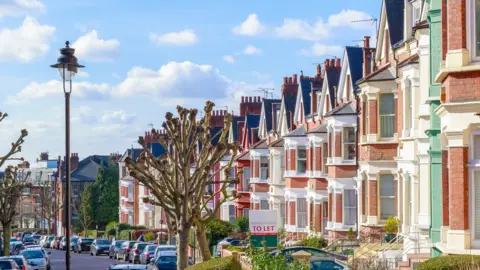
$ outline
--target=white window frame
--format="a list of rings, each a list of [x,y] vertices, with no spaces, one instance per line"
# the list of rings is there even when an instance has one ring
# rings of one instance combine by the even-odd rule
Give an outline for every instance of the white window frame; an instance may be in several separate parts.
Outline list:
[[[244,192],[249,191],[250,185],[251,171],[250,167],[246,166],[244,168],[243,166],[242,181],[242,187]],[[245,177],[245,174],[246,176],[245,171],[248,170],[248,177],[249,178]],[[249,181],[244,181],[247,180]]]
[[[343,218],[344,225],[350,226],[354,226],[356,223],[357,212],[358,204],[356,199],[357,197],[356,191],[353,189],[344,189],[343,194]],[[354,206],[347,206],[346,203],[346,192],[353,192],[354,194]],[[354,219],[355,219],[353,223],[349,224],[346,222],[347,218],[347,211],[353,211],[354,215]]]
[[[469,187],[471,194],[469,204],[471,205],[471,209],[469,214],[470,226],[472,232],[471,235],[471,240],[472,248],[480,248],[480,237],[477,239],[475,233],[476,229],[475,218],[476,220],[475,211],[476,213],[475,204],[475,177],[477,173],[480,174],[480,160],[475,157],[476,153],[475,144],[475,139],[477,136],[480,137],[480,130],[475,130],[477,131],[472,131],[470,138],[470,145],[473,147],[470,147],[469,160],[469,165],[468,163],[470,180],[469,182],[470,186]]]
[[[407,134],[402,134],[407,137],[410,136],[410,131],[413,127],[413,96],[412,92],[413,92],[412,86],[412,82],[408,79],[406,79],[405,82],[405,100],[404,104],[406,113],[405,117],[404,126],[404,130],[405,130]]]
[[[299,229],[305,229],[308,224],[307,216],[307,212],[308,206],[306,198],[297,198],[296,205],[296,227]],[[302,210],[303,206],[305,207],[304,211]],[[303,202],[303,201],[306,203],[302,204],[300,202],[304,203]]]
[[[382,198],[386,199],[390,199],[393,200],[394,204],[393,212],[392,216],[395,216],[395,207],[396,209],[395,200],[395,176],[392,174],[380,174],[378,178],[379,183],[378,184],[378,206],[379,212],[378,212],[380,219],[381,220],[385,220],[389,217],[383,218],[382,217],[382,210],[383,212],[382,205]],[[393,180],[393,185],[394,191],[392,196],[381,196],[381,190],[382,180],[382,176],[392,176]]]
[[[356,134],[355,127],[343,127],[342,130],[342,157],[343,161],[351,162],[355,161],[356,157],[356,152],[357,150],[355,146],[356,144],[356,137],[355,139]],[[347,159],[345,156],[345,149],[347,145],[353,145],[355,150],[355,154],[353,158],[354,159]],[[354,138],[353,142],[346,142],[345,139],[345,134],[349,134],[345,131],[347,131],[347,129],[353,129]]]
[[[269,167],[268,163],[269,159],[268,156],[260,156],[259,160],[259,164],[260,168],[259,169],[260,175],[260,179],[263,180],[267,180],[269,177]],[[262,159],[265,160],[266,158],[267,162],[265,163],[266,165],[267,166],[262,166]]]
[[[260,200],[260,210],[269,210],[269,204],[268,200]]]
[[[393,98],[393,104],[395,101],[395,97],[393,93],[380,93],[378,97],[378,105],[379,103],[378,110],[378,119],[379,127],[378,134],[380,138],[393,138],[395,135],[395,124],[396,126],[395,119],[395,111],[392,112],[394,113],[388,114],[381,114],[382,101],[381,97],[383,96],[381,95],[391,95]],[[393,117],[392,124],[393,122],[392,129],[392,136],[382,136],[382,131],[383,127],[382,122],[382,116],[387,117]]]
[[[328,144],[326,143],[324,143],[322,147],[322,172],[323,174],[327,174],[328,172],[327,164],[328,162]]]
[[[296,170],[297,174],[305,174],[307,170],[307,147],[303,146],[298,146],[295,152],[296,156],[296,161],[295,159],[296,165]],[[305,164],[305,171],[303,172],[299,171],[299,162],[304,162]],[[299,155],[300,150],[304,150],[305,152],[305,156],[304,158],[300,158]]]
[[[477,41],[475,37],[475,27],[471,27],[476,25],[475,24],[475,0],[466,0],[466,9],[467,13],[466,20],[466,24],[467,30],[466,28],[467,36],[467,47],[470,52],[471,63],[472,62],[479,62],[480,60],[480,55],[475,55],[475,50]]]
[[[281,173],[279,177],[280,177],[280,183],[283,183],[284,181],[285,166],[285,152],[283,151],[282,150],[280,156],[280,160],[281,166],[280,164],[281,172]],[[274,168],[276,167],[272,167],[272,168],[272,170],[275,171],[275,169],[273,169]]]
[[[285,202],[281,202],[279,208],[280,206],[280,214],[281,222],[282,222],[281,224],[285,225],[286,223],[285,215],[286,209],[286,204]]]
[[[127,197],[129,201],[133,201],[134,194],[133,185],[128,185],[127,188]]]

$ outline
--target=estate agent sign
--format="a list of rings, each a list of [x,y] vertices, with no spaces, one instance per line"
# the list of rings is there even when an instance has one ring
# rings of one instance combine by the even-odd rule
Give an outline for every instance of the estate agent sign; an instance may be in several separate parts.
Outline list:
[[[250,210],[249,213],[250,238],[252,246],[257,247],[263,247],[263,241],[266,246],[270,248],[276,248],[278,243],[277,232],[278,234],[277,221],[277,210]]]

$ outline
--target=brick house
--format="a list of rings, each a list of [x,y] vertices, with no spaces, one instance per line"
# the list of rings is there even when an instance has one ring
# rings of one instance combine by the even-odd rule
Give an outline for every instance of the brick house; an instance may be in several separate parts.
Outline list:
[[[440,241],[435,244],[434,255],[447,254],[480,254],[480,199],[480,126],[480,69],[478,65],[479,56],[478,25],[480,5],[477,1],[465,0],[441,1],[441,28],[443,33],[441,38],[442,62],[439,72],[435,76],[435,83],[441,83],[440,103],[434,112],[440,119],[440,135],[442,166],[441,179],[432,179],[432,185],[440,186],[434,194],[441,196],[443,202],[441,236]]]

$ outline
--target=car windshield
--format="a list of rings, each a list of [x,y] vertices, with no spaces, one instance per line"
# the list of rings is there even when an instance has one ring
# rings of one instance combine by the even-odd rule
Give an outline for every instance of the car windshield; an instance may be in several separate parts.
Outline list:
[[[116,241],[115,243],[115,247],[117,247],[117,248],[121,246],[124,242],[125,241]]]
[[[156,249],[157,253],[161,251],[168,251],[172,250],[175,251],[176,249],[176,247],[174,246],[160,246]]]
[[[143,251],[148,244],[138,244],[137,247],[137,248],[141,253]]]
[[[163,264],[170,263],[176,263],[177,261],[177,256],[160,256],[159,258],[158,256],[157,263]]]
[[[4,261],[0,261],[0,270],[6,269],[4,270],[12,269],[12,267],[11,262],[3,260]]]
[[[27,236],[23,239],[26,241],[33,241],[34,238],[30,236]]]
[[[27,250],[22,252],[21,251],[21,256],[22,255],[27,259],[33,259],[40,258],[44,258],[44,255],[42,251],[40,250]]]
[[[74,243],[78,242],[78,238],[73,238],[72,237],[71,242]]]
[[[52,241],[54,238],[54,236],[49,236],[48,239],[48,241]]]
[[[135,242],[129,242],[128,246],[131,248],[133,248],[133,246],[137,243]]]
[[[154,245],[149,245],[147,251],[151,252],[156,251],[154,250],[158,247]]]
[[[39,235],[33,235],[33,238],[36,239],[40,239],[41,236]]]
[[[109,245],[111,244],[110,241],[103,239],[101,240],[97,240],[97,242],[95,242],[99,245]]]
[[[87,238],[83,238],[82,241],[82,243],[92,243],[93,241],[93,239]]]
[[[23,267],[23,259],[20,257],[17,257],[13,258],[10,259],[14,260],[17,264],[17,265],[21,267],[22,265]]]

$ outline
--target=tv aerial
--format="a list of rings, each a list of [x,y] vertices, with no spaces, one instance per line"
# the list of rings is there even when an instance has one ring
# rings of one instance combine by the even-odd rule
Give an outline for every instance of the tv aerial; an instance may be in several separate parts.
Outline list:
[[[254,91],[258,92],[262,92],[264,94],[264,98],[266,99],[270,97],[272,100],[273,98],[273,96],[274,88],[258,88],[258,89]]]

